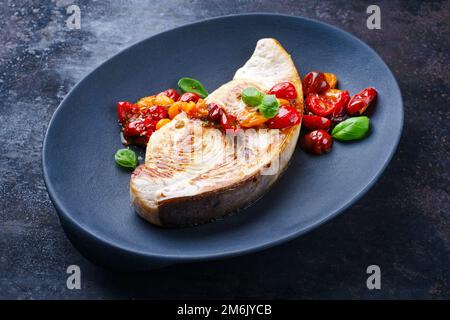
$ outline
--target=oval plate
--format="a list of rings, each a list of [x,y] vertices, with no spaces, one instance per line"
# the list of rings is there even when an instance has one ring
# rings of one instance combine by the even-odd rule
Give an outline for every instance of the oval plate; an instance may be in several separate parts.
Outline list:
[[[76,85],[57,109],[49,125],[43,146],[43,166],[45,182],[62,224],[71,241],[82,253],[95,262],[109,267],[132,270],[144,270],[173,263],[234,256],[269,247],[305,233],[341,212],[365,193],[381,174],[395,151],[402,130],[403,112],[401,93],[391,71],[377,54],[359,39],[335,27],[316,21],[291,16],[264,14],[252,14],[216,18],[174,29],[149,38],[121,52],[101,65]],[[200,79],[209,92],[231,79],[234,73],[252,54],[257,40],[266,37],[277,38],[292,56],[302,76],[310,70],[320,70],[337,74],[340,88],[349,90],[353,95],[368,86],[374,86],[380,94],[371,120],[372,130],[365,140],[353,143],[335,143],[331,154],[319,157],[308,155],[297,148],[287,172],[262,199],[246,210],[217,222],[187,229],[163,229],[150,225],[135,214],[130,206],[129,191],[130,173],[116,166],[113,156],[116,150],[122,147],[116,117],[116,102],[120,100],[133,100],[176,86],[177,80],[184,76]]]

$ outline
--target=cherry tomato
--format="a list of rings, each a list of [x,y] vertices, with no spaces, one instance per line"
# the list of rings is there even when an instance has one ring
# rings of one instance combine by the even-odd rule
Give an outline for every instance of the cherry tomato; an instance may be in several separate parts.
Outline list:
[[[123,129],[123,133],[125,138],[136,136],[138,136],[145,131],[145,127],[142,119],[136,119],[138,120],[133,120],[129,122],[125,125]]]
[[[124,125],[123,132],[125,138],[137,136],[146,135],[149,131],[153,131],[155,130],[157,121],[149,117],[148,117],[144,119],[140,118],[133,120]]]
[[[273,86],[268,92],[268,94],[272,94],[276,96],[277,98],[282,99],[296,99],[297,97],[297,92],[295,87],[292,83],[288,82],[282,82]]]
[[[169,107],[168,112],[169,118],[172,119],[178,114],[182,111],[180,110],[179,106],[179,103],[174,103]]]
[[[278,112],[277,115],[266,122],[267,126],[272,129],[281,129],[293,126],[300,123],[301,119],[301,114],[294,108],[290,106],[285,106],[280,107]]]
[[[324,153],[328,153],[331,149],[332,145],[332,138],[325,130],[319,129],[320,130],[315,130],[305,135],[302,140],[302,148],[306,151],[315,154],[319,155]]]
[[[139,107],[129,102],[124,101],[126,102],[118,102],[117,106],[118,118],[119,122],[123,124],[124,123],[134,116],[138,114],[139,114],[140,110]]]
[[[343,91],[335,89],[329,89],[323,94],[330,100],[331,100],[334,105],[334,109],[332,113],[332,118],[337,118],[341,117],[345,114],[346,110],[346,108],[350,100],[350,95],[348,91],[347,90]]]
[[[304,95],[307,96],[312,93],[319,93],[328,89],[329,89],[329,85],[326,80],[325,75],[321,72],[315,71],[314,71],[307,73],[303,81],[303,87]]]
[[[147,144],[151,135],[153,134],[153,130],[149,129],[141,134],[140,136],[131,137],[129,140],[133,143],[137,145],[139,145],[145,147]]]
[[[333,111],[335,106],[334,105],[331,100],[327,98],[324,96],[317,94],[309,94],[306,99],[306,103],[309,111],[316,115],[322,116],[326,116],[330,115]]]
[[[193,117],[199,119],[205,120],[207,119],[209,114],[209,110],[205,100],[201,99],[203,100],[199,100],[195,105]]]
[[[156,126],[157,122],[161,119],[150,118],[152,117],[148,117],[143,120],[144,130],[146,131],[150,129],[150,130],[154,131],[156,130]]]
[[[341,116],[333,116],[333,114],[330,118],[331,121],[335,124],[337,124],[344,121],[349,118],[349,115],[346,113],[345,113]]]
[[[196,103],[201,97],[198,94],[190,92],[186,92],[180,97],[178,101],[187,102],[188,102],[192,101]]]
[[[328,119],[324,117],[313,115],[305,115],[303,116],[302,125],[305,127],[311,130],[324,129],[324,130],[328,129],[331,125],[331,121]]]
[[[215,103],[211,103],[208,107],[209,107],[208,117],[207,117],[209,121],[216,123],[220,123],[221,122],[221,118],[223,111],[222,107]]]
[[[336,87],[337,83],[337,78],[335,74],[329,73],[324,73],[325,79],[328,84],[330,88],[330,89],[334,89]]]
[[[335,89],[330,89],[321,95],[317,94],[310,94],[307,96],[306,103],[309,110],[316,115],[323,116],[329,116],[331,113],[333,117],[342,117],[345,113],[345,109],[347,105],[350,98],[348,91],[342,91]]]
[[[348,113],[353,115],[357,113],[358,111],[361,115],[363,113],[376,97],[377,93],[376,89],[370,87],[363,90],[359,93],[354,96],[353,97],[348,104],[347,109]]]
[[[152,106],[145,111],[145,115],[148,116],[149,116],[154,120],[159,120],[164,118],[168,118],[168,113],[166,109],[164,107],[160,106]]]
[[[170,98],[174,101],[177,101],[180,97],[179,93],[174,89],[172,88],[170,88],[158,94],[159,95],[165,95]]]
[[[225,111],[222,111],[222,114],[220,119],[221,125],[224,130],[228,130],[237,131],[239,130],[239,124],[237,119],[235,116],[227,114]]]

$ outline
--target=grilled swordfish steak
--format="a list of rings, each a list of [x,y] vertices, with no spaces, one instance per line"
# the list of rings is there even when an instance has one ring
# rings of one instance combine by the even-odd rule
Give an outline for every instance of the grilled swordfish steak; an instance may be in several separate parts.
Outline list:
[[[222,130],[204,125],[204,121],[190,118],[182,111],[172,121],[155,132],[150,138],[147,147],[145,163],[136,168],[131,177],[130,187],[132,204],[139,215],[153,224],[165,227],[179,227],[195,225],[211,221],[248,206],[257,200],[278,178],[286,168],[295,148],[300,130],[300,124],[279,130],[261,127],[241,130],[237,133],[228,134]],[[261,39],[257,43],[254,53],[246,63],[235,73],[234,78],[211,93],[205,100],[208,105],[215,103],[221,106],[229,114],[241,121],[255,112],[241,100],[241,91],[248,87],[253,87],[265,93],[276,84],[283,82],[291,82],[297,90],[297,98],[290,101],[302,115],[303,109],[303,98],[301,80],[291,57],[275,39]]]

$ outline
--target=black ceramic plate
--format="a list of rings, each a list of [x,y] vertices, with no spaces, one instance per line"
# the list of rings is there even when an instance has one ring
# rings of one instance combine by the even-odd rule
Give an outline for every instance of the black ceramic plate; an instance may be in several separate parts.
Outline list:
[[[289,16],[261,14],[222,17],[192,24],[168,31],[149,38],[123,51],[104,63],[86,77],[68,94],[55,113],[49,125],[44,144],[43,157],[44,175],[48,190],[65,230],[75,246],[89,258],[103,265],[136,270],[180,262],[232,256],[266,248],[300,235],[338,214],[362,196],[381,174],[395,151],[401,133],[403,118],[402,98],[397,83],[388,67],[374,51],[355,37],[330,25],[307,19]],[[116,102],[120,100],[132,100],[176,86],[179,77],[188,76],[200,79],[209,91],[230,80],[235,72],[250,56],[258,39],[271,36],[279,40],[292,57],[302,75],[311,70],[320,70],[337,74],[340,88],[347,89],[353,94],[368,86],[373,86],[380,92],[377,104],[371,119],[371,133],[365,140],[352,143],[335,143],[331,153],[320,157],[308,155],[297,148],[287,172],[264,197],[251,207],[238,214],[217,222],[187,229],[161,229],[147,223],[134,213],[129,200],[129,173],[116,166],[113,155],[121,145],[116,117]]]

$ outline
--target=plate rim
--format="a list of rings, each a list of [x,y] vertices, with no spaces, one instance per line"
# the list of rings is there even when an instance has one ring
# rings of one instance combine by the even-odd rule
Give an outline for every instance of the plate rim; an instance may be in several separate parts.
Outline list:
[[[88,73],[70,89],[53,113],[47,126],[43,142],[41,163],[45,185],[50,199],[55,208],[60,220],[64,217],[65,221],[82,230],[84,234],[103,244],[114,249],[130,253],[147,258],[172,262],[210,260],[243,255],[263,250],[291,240],[304,234],[320,226],[343,212],[362,197],[378,180],[384,172],[397,150],[403,132],[404,122],[404,106],[402,94],[396,78],[388,65],[374,49],[358,37],[347,31],[325,22],[307,17],[277,13],[257,12],[217,16],[181,25],[149,36],[132,44],[109,57]],[[188,27],[231,18],[248,16],[267,16],[300,20],[330,28],[359,43],[375,55],[385,66],[394,83],[395,87],[399,94],[400,110],[400,129],[395,137],[393,146],[377,173],[372,177],[358,193],[339,208],[330,212],[324,217],[304,227],[273,240],[262,242],[258,245],[254,245],[239,249],[223,250],[217,253],[197,254],[163,254],[151,253],[113,242],[82,225],[71,215],[57,195],[58,193],[53,186],[47,170],[47,149],[49,132],[54,125],[57,117],[69,96],[88,78],[112,59],[150,39]],[[63,226],[64,232],[68,232]]]

